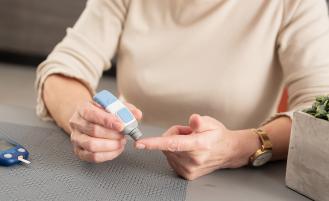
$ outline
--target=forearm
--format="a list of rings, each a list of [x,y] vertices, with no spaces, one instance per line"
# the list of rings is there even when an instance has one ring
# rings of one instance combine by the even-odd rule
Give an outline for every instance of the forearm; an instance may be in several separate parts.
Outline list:
[[[43,89],[43,99],[48,110],[53,119],[57,122],[56,123],[68,133],[70,133],[69,120],[73,114],[77,106],[78,105],[84,102],[91,100],[91,95],[88,89],[82,83],[75,79],[65,77],[61,75],[52,75],[47,78],[44,84]]]
[[[262,129],[266,131],[272,143],[273,147],[273,155],[272,160],[277,160],[286,159],[288,152],[291,127],[292,122],[290,118],[288,117],[283,116],[276,119],[261,127]]]
[[[291,121],[289,117],[280,117],[276,119],[261,127],[262,129],[266,131],[271,141],[273,148],[272,150],[273,154],[272,160],[281,160],[286,158],[287,156],[289,144],[291,125]],[[254,154],[261,146],[260,140],[256,134],[250,129],[244,129],[246,130],[231,131],[238,135],[238,145],[236,149],[240,150],[235,157],[241,158],[242,161],[238,162],[238,164],[242,164],[246,165],[248,163],[250,156]]]

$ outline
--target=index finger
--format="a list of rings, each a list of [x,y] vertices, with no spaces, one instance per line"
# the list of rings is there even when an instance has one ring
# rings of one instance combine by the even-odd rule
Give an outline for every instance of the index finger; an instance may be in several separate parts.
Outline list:
[[[113,115],[100,108],[89,102],[88,102],[78,111],[80,116],[87,121],[92,123],[100,125],[106,128],[115,130],[121,132],[123,129],[123,124]]]
[[[201,143],[198,135],[169,135],[171,136],[154,137],[141,139],[136,142],[136,148],[139,149],[158,150],[175,152],[188,151],[192,151],[198,149]]]
[[[142,119],[142,111],[140,110],[134,105],[130,103],[126,102],[124,102],[124,103],[129,110],[131,111],[135,118],[139,121]]]

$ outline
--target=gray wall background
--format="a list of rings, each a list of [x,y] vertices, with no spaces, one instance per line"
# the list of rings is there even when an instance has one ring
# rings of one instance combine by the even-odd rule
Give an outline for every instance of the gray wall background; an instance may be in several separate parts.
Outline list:
[[[85,6],[86,0],[0,0],[0,50],[21,53],[27,53],[30,55],[47,55],[58,42],[62,39],[65,34],[67,27],[72,26],[79,16]]]
[[[67,27],[72,26],[79,16],[85,6],[86,0],[0,0],[0,52],[6,51],[23,54],[46,56],[53,48],[64,36]]]

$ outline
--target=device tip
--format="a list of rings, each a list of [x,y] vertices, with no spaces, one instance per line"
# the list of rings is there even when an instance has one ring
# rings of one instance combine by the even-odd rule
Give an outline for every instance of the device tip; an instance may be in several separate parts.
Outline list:
[[[137,128],[136,128],[130,132],[129,135],[136,141],[142,137],[143,133]]]

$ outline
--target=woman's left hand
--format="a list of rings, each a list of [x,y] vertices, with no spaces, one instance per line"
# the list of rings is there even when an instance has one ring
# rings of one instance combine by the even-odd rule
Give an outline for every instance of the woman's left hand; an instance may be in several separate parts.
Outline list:
[[[183,126],[177,125],[172,127],[165,132],[162,137],[156,137],[141,139],[136,142],[136,148],[140,149],[161,150],[165,154],[170,165],[179,175],[189,180],[193,180],[199,177],[210,173],[218,169],[229,168],[235,168],[243,166],[247,164],[250,156],[257,150],[260,145],[257,135],[253,134],[250,130],[232,131],[226,128],[222,123],[211,117],[194,114],[190,117],[189,126]]]

